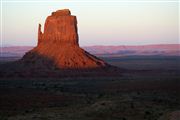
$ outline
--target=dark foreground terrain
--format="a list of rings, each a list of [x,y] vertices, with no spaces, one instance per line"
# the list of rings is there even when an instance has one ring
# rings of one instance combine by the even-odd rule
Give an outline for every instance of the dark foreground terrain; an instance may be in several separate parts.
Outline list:
[[[114,65],[131,70],[129,71],[122,72],[119,77],[96,77],[58,78],[60,79],[46,78],[0,78],[0,120],[169,120],[169,118],[174,118],[171,120],[179,120],[180,116],[180,74],[179,67],[180,69],[179,57],[167,57],[151,56],[147,57],[137,56],[133,56],[129,57],[106,57],[102,59]],[[3,64],[5,59],[0,62]],[[14,58],[8,58],[9,61]]]

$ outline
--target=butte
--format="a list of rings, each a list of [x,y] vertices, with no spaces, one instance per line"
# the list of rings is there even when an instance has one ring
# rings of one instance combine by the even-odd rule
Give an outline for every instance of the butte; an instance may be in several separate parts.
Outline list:
[[[72,15],[69,9],[63,9],[52,13],[50,16],[48,16],[45,22],[44,28],[44,32],[41,31],[41,26],[39,23],[38,34],[38,41],[37,46],[25,54],[21,60],[19,61],[23,64],[33,66],[38,69],[52,69],[54,68],[62,70],[69,69],[82,69],[80,70],[87,69],[103,69],[109,67],[110,67],[110,65],[95,56],[80,48],[79,43],[77,20],[76,16]]]

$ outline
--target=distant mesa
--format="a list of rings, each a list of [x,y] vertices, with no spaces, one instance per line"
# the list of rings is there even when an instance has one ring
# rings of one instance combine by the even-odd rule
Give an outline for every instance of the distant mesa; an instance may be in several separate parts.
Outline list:
[[[56,68],[61,69],[80,69],[99,68],[110,67],[107,63],[100,59],[92,55],[81,48],[79,46],[79,41],[77,24],[77,20],[76,16],[71,15],[71,13],[69,9],[63,9],[52,13],[50,16],[48,16],[45,22],[44,28],[44,32],[41,31],[41,24],[39,24],[38,33],[38,42],[37,46],[25,54],[21,60],[20,61],[21,63],[26,64],[34,65],[37,67],[41,67],[54,65]]]

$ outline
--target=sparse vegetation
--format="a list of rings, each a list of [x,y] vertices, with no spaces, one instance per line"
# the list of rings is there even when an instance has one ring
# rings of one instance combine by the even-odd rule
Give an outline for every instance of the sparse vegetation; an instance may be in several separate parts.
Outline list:
[[[164,116],[174,111],[180,110],[180,101],[177,91],[179,87],[178,80],[180,76],[177,74],[178,70],[174,71],[169,70],[155,71],[146,71],[124,72],[121,77],[107,77],[101,78],[97,77],[57,78],[23,78],[19,77],[15,78],[0,78],[0,109],[0,120],[58,120],[56,119],[65,120],[164,120]],[[161,66],[157,66],[157,68],[161,68]]]

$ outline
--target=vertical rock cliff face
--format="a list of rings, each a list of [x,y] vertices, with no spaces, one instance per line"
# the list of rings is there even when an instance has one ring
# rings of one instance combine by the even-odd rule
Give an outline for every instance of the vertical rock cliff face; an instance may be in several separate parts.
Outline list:
[[[47,18],[44,27],[44,32],[41,31],[41,26],[39,23],[38,34],[38,45],[32,50],[25,54],[21,61],[22,61],[39,65],[43,66],[47,64],[47,61],[51,61],[57,68],[62,69],[82,69],[97,68],[101,68],[109,66],[105,62],[94,56],[85,51],[79,47],[78,39],[78,35],[77,22],[76,16],[71,15],[71,12],[67,9],[63,9],[65,10],[59,10],[55,12],[54,12],[49,16]]]
[[[76,16],[72,16],[69,10],[67,9],[63,10],[60,10],[52,13],[52,15],[47,17],[44,28],[44,33],[41,32],[41,25],[39,25],[38,34],[38,45],[45,43],[50,43],[61,44],[61,46],[68,45],[74,45],[78,46],[78,42],[77,25],[77,21]]]

